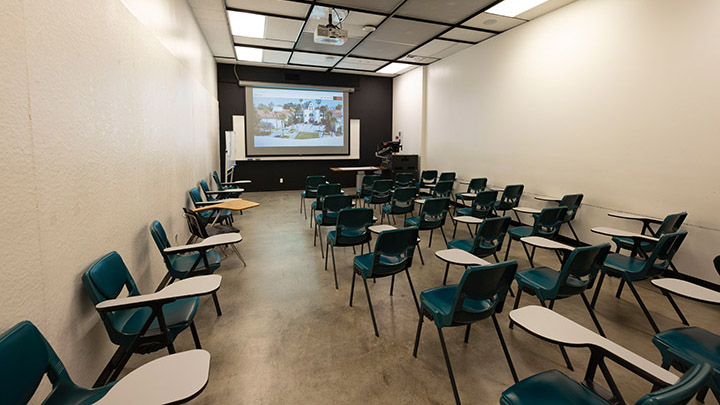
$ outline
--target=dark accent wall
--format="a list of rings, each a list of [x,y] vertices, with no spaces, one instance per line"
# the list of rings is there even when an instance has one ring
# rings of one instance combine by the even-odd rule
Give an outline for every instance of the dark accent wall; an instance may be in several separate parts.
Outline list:
[[[220,135],[220,157],[224,159],[225,140],[224,133],[232,129],[232,115],[245,115],[245,88],[238,86],[236,75],[243,81],[253,81],[338,87],[352,87],[356,89],[349,97],[349,109],[350,119],[360,119],[360,159],[318,160],[283,160],[237,161],[237,178],[253,180],[252,184],[245,187],[248,191],[267,190],[302,189],[305,183],[305,177],[309,175],[325,175],[329,181],[342,183],[345,188],[355,184],[355,175],[351,173],[337,173],[330,171],[329,167],[379,165],[380,161],[374,154],[378,143],[391,140],[392,124],[392,78],[298,70],[268,68],[237,65],[235,72],[232,65],[217,64]],[[285,180],[283,184],[278,183],[281,177]],[[239,143],[245,139],[237,139]]]

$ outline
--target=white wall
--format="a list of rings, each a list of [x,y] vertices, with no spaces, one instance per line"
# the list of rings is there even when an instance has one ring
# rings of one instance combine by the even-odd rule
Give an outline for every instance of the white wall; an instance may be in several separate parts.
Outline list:
[[[156,10],[139,7],[132,12],[119,0],[50,2],[33,0],[12,0],[5,2],[0,18],[0,149],[0,186],[4,192],[0,229],[0,276],[3,288],[0,317],[0,330],[5,330],[20,320],[29,319],[41,329],[59,354],[75,381],[89,387],[114,351],[96,313],[81,284],[81,274],[97,257],[116,249],[126,261],[142,292],[152,292],[165,272],[161,257],[149,237],[148,224],[154,219],[162,220],[172,238],[178,232],[182,241],[186,228],[180,210],[185,203],[187,190],[218,165],[218,116],[215,64],[184,0],[155,1]]]
[[[422,158],[423,152],[422,150],[423,138],[425,130],[424,115],[425,101],[424,93],[425,85],[424,81],[425,75],[425,67],[418,67],[393,79],[393,138],[398,135],[398,131],[402,133],[402,138],[403,154],[416,154],[421,156],[421,165],[423,165]]]
[[[609,240],[590,232],[590,227],[606,225],[639,231],[639,224],[608,218],[606,212],[618,210],[662,217],[671,212],[689,211],[686,228],[690,233],[675,262],[683,273],[720,283],[710,260],[720,252],[720,215],[716,215],[720,199],[720,159],[716,159],[720,143],[720,69],[719,25],[714,18],[720,14],[720,2],[709,0],[682,2],[671,0],[581,0],[427,67],[427,137],[424,147],[428,152],[422,167],[457,171],[460,177],[486,176],[493,186],[519,182],[527,186],[523,205],[542,206],[532,194],[562,195],[581,191],[586,196],[576,224],[582,239],[591,243]]]

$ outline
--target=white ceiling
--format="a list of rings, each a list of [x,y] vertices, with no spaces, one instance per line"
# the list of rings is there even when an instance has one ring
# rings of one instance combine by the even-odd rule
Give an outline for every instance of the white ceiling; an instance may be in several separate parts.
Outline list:
[[[197,20],[216,59],[222,63],[242,63],[363,74],[382,74],[382,68],[394,62],[407,63],[405,68],[389,76],[400,74],[416,66],[432,63],[515,27],[565,5],[575,0],[550,0],[514,17],[508,17],[485,12],[502,1],[498,0],[325,0],[321,1],[299,0],[188,0]],[[319,24],[327,24],[330,12],[336,24],[342,18],[342,28],[348,31],[348,39],[343,46],[315,43],[312,35]],[[264,33],[255,36],[243,29],[242,35],[232,35],[229,15],[234,19],[244,15],[235,13],[250,13],[250,17],[264,22]],[[362,28],[366,26],[377,27],[374,31]]]

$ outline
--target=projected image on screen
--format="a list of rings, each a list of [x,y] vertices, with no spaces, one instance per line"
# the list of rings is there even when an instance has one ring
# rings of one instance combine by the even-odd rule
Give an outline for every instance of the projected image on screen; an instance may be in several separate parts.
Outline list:
[[[261,88],[247,87],[246,91],[248,124],[246,134],[246,143],[249,156],[276,155],[314,155],[349,154],[349,144],[346,129],[347,93],[340,91],[311,90],[282,88]]]

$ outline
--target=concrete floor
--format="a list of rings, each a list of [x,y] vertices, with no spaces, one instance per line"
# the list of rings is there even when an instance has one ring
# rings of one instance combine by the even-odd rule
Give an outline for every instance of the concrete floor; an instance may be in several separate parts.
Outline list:
[[[357,284],[353,308],[348,306],[353,256],[351,248],[335,250],[340,289],[334,289],[332,266],[325,272],[319,248],[313,246],[313,231],[299,210],[299,191],[248,193],[243,198],[261,203],[261,207],[236,216],[235,226],[240,227],[244,239],[239,248],[248,264],[246,269],[235,256],[228,256],[218,273],[224,277],[219,296],[224,315],[217,318],[210,298],[202,299],[196,322],[203,347],[212,354],[210,380],[205,390],[193,403],[202,404],[236,403],[251,404],[453,404],[453,396],[437,333],[432,323],[425,321],[417,359],[411,355],[418,317],[406,279],[398,277],[393,297],[389,296],[390,279],[381,279],[369,284],[380,335],[375,338],[362,283]],[[512,385],[513,381],[492,324],[489,319],[473,326],[469,344],[463,342],[464,328],[446,328],[445,336],[461,399],[465,404],[496,404],[503,390]],[[618,281],[607,277],[595,312],[609,338],[659,365],[661,357],[651,342],[653,331],[628,289],[619,300],[613,297]],[[519,328],[509,330],[507,314],[515,299],[509,298],[509,304],[498,318],[520,379],[545,370],[556,368],[581,381],[589,355],[588,349],[567,348],[576,370],[572,373],[565,366],[558,348],[533,337]],[[441,236],[436,232],[431,249],[427,247],[428,232],[421,232],[424,267],[416,256],[410,273],[417,293],[442,284],[444,265],[432,252],[445,248]],[[638,288],[661,330],[682,326],[668,302],[651,284],[641,283]],[[717,309],[681,298],[676,299],[691,324],[719,333]],[[627,402],[632,403],[650,390],[651,384],[609,362],[609,367]],[[593,324],[579,297],[556,302],[557,312],[593,330]],[[509,256],[523,269],[530,267],[520,246],[514,242]],[[557,258],[551,253],[538,250],[536,264],[558,268]],[[163,352],[133,357],[126,371],[167,353]],[[193,349],[190,332],[181,334],[176,342],[177,351]],[[463,269],[452,266],[448,283],[458,282]],[[520,305],[538,304],[533,296],[524,295]],[[467,229],[459,228],[457,238],[468,238]],[[448,221],[445,234],[451,236],[452,224]],[[709,393],[706,404],[717,404]]]

